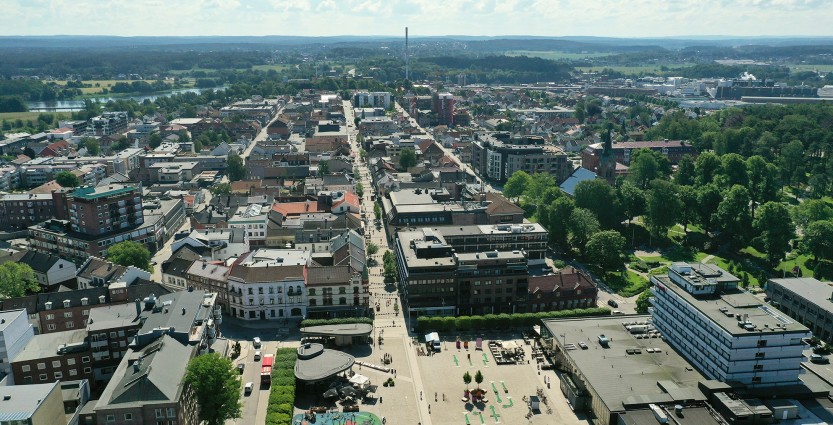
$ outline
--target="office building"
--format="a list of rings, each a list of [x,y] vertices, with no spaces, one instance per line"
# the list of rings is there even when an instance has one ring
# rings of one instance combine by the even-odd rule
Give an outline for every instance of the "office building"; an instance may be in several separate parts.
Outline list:
[[[496,182],[505,182],[515,171],[523,171],[531,175],[537,173],[543,173],[552,175],[558,185],[569,177],[573,170],[572,164],[568,159],[566,153],[558,147],[546,144],[544,139],[539,136],[512,137],[507,133],[475,134],[475,141],[471,143],[471,165],[481,177]]]
[[[799,383],[804,346],[802,339],[811,336],[809,329],[753,295],[738,288],[739,279],[713,264],[691,263],[672,263],[667,276],[652,275],[652,323],[662,334],[664,339],[684,356],[708,378],[751,388],[794,385]]]
[[[354,108],[381,108],[388,109],[391,105],[391,93],[387,92],[358,92],[353,95],[352,101]]]
[[[771,279],[767,282],[766,291],[771,300],[772,304],[789,316],[809,328],[813,335],[828,343],[833,343],[833,300],[833,286],[828,282],[821,282],[814,278],[786,278],[782,279]]]

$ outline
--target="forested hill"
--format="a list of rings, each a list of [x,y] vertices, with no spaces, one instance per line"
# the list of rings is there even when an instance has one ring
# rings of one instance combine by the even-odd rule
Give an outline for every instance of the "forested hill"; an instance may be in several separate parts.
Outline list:
[[[569,64],[539,58],[520,56],[516,57],[504,56],[463,57],[440,56],[442,57],[430,57],[418,59],[422,63],[432,64],[450,71],[460,70],[469,74],[476,75],[481,83],[502,82],[509,82],[526,83],[544,81],[561,81],[569,78],[572,68]]]

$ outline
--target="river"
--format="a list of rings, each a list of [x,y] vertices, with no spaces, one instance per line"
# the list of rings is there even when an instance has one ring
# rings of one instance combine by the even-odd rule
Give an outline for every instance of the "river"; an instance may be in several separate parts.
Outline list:
[[[147,100],[153,102],[158,98],[176,94],[192,92],[198,94],[208,90],[219,90],[227,88],[227,86],[209,88],[200,88],[178,89],[147,95],[117,96],[118,97],[106,96],[91,98],[89,100],[105,103],[109,101],[124,100],[134,100],[141,103]],[[85,100],[63,100],[47,102],[37,101],[26,102],[30,112],[66,112],[77,111],[83,109]]]

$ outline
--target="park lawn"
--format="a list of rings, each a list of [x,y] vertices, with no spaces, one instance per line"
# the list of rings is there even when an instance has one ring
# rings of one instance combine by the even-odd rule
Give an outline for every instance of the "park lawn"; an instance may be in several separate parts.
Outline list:
[[[556,51],[541,51],[519,50],[514,50],[504,53],[508,56],[520,56],[537,57],[550,60],[578,59],[602,57],[613,55],[613,53],[602,52],[588,53],[579,53]]]
[[[804,277],[813,277],[813,270],[807,267],[806,262],[811,259],[811,255],[795,255],[791,253],[787,255],[787,259],[779,264],[775,269],[776,273],[776,277],[791,277],[795,266],[799,266]]]
[[[826,72],[833,72],[833,64],[788,64],[787,66],[791,72],[813,71]]]
[[[289,69],[291,65],[283,64],[266,64],[262,65],[253,65],[251,70],[262,71],[268,71],[272,70],[280,72]]]
[[[606,69],[608,69],[625,74],[639,75],[643,73],[648,74],[657,74],[672,73],[669,71],[662,71],[661,67],[665,66],[670,70],[676,68],[692,66],[694,64],[686,63],[682,63],[680,64],[648,64],[636,66],[603,65],[592,66],[590,67],[576,67],[575,69],[582,72],[600,72]]]
[[[40,114],[45,112],[5,112],[0,114],[0,123],[4,120],[9,121],[13,121],[17,119],[20,119],[24,121],[30,120],[35,122]],[[72,116],[68,113],[62,113],[46,112],[46,114],[51,114],[55,116],[55,120],[62,119],[66,119]],[[9,132],[16,132],[13,130]]]
[[[145,81],[149,83],[160,81],[167,82],[163,80],[84,80],[83,83],[92,85],[94,87],[84,87],[80,89],[83,95],[89,95],[102,94],[102,89],[108,89],[108,92],[116,83],[123,82],[128,84],[137,81]],[[193,87],[195,80],[188,78],[180,79],[180,85],[184,88],[188,88]],[[67,81],[55,81],[59,85],[66,85]],[[99,86],[95,87],[97,83]],[[107,94],[113,94],[112,92]],[[172,81],[168,82],[172,83]]]
[[[644,278],[638,274],[630,270],[626,270],[623,272],[609,272],[605,274],[604,280],[607,285],[618,294],[625,297],[630,297],[638,294],[645,290],[649,286],[649,282]]]

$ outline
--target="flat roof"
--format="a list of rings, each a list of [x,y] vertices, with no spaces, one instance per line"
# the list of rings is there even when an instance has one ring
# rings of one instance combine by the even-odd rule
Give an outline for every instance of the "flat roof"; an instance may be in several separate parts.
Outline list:
[[[138,323],[138,316],[136,312],[136,307],[134,302],[130,302],[125,304],[114,304],[92,308],[89,311],[87,331],[96,331],[110,329],[127,327],[134,322]]]
[[[682,425],[717,425],[722,424],[714,418],[706,407],[685,407],[682,412],[681,416],[675,415],[672,405],[665,411],[669,418],[673,417],[675,423]],[[620,416],[619,423],[623,425],[656,425],[659,423],[654,415],[652,410],[648,409],[624,412]]]
[[[425,267],[435,266],[438,267],[448,267],[453,266],[457,263],[453,256],[430,258],[419,258],[416,253],[415,249],[411,247],[411,241],[422,241],[425,235],[421,229],[417,231],[403,231],[397,232],[396,236],[399,244],[402,250],[405,255],[404,259],[408,268]]]
[[[736,336],[743,336],[782,333],[806,333],[811,332],[807,327],[794,320],[768,303],[764,302],[750,293],[738,289],[716,295],[701,297],[696,297],[675,283],[667,276],[656,275],[651,277],[694,307],[704,315],[731,335]],[[756,326],[756,330],[750,331],[738,326],[738,319],[735,314],[748,315],[748,321]],[[776,329],[782,327],[775,332],[768,329]]]
[[[5,396],[0,401],[0,421],[4,422],[9,421],[24,421],[32,417],[42,403],[57,386],[60,382],[56,381],[51,383],[41,384],[19,385],[9,386],[3,387],[2,394]],[[7,396],[11,397],[8,399],[4,398]]]
[[[87,336],[87,332],[84,328],[75,330],[35,335],[21,351],[11,361],[18,362],[28,361],[59,356],[58,349],[61,345],[68,344],[66,345],[84,342]]]
[[[808,277],[804,278],[794,278],[770,279],[771,283],[781,287],[792,292],[796,295],[803,298],[810,303],[829,314],[833,315],[833,303],[830,302],[830,296],[833,289],[830,282],[822,282],[814,278]]]
[[[28,317],[27,311],[24,307],[20,309],[13,309],[2,311],[0,311],[0,328],[0,332],[2,332],[15,320],[20,316]]]
[[[543,322],[562,351],[578,369],[574,375],[578,375],[592,387],[611,412],[623,412],[626,405],[641,405],[651,403],[669,403],[679,399],[705,400],[705,396],[698,390],[698,382],[706,379],[660,337],[638,339],[627,330],[622,323],[641,322],[650,322],[650,315],[630,315],[605,317],[556,320],[544,318]],[[609,348],[603,348],[598,341],[598,335],[604,335],[610,340]],[[577,344],[581,341],[586,342],[588,349],[580,349]],[[640,349],[642,354],[627,354],[630,349]],[[571,344],[575,347],[571,349],[565,348]],[[650,353],[648,348],[659,351]]]
[[[369,335],[373,330],[372,324],[360,323],[354,324],[345,324],[331,325],[311,326],[300,328],[301,335],[339,336],[356,336]]]
[[[303,345],[298,348],[298,356],[295,367],[295,375],[297,379],[308,382],[314,382],[326,379],[351,368],[356,361],[351,355],[335,350],[325,349],[322,344],[311,343]]]

